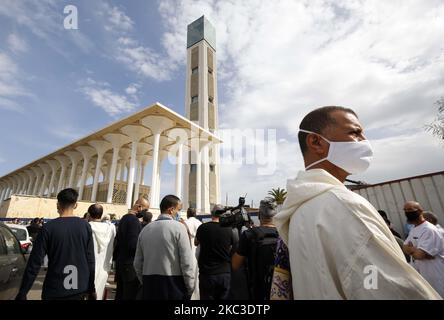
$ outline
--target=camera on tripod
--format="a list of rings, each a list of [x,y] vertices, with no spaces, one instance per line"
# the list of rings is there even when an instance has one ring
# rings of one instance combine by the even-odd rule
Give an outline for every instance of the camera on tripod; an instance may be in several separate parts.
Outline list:
[[[228,207],[215,213],[220,215],[219,222],[221,227],[230,227],[240,229],[245,226],[248,227],[253,224],[252,220],[249,214],[245,208],[244,209],[245,203],[245,197],[240,197],[238,206],[234,207]]]

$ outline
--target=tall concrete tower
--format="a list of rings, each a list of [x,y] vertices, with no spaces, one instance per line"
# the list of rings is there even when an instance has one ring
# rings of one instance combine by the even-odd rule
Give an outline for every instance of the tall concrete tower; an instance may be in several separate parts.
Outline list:
[[[187,56],[186,87],[185,108],[187,118],[204,128],[216,134],[218,129],[217,79],[216,52],[216,38],[215,27],[203,16],[188,25],[187,36]],[[191,153],[189,154],[190,164],[185,167],[185,206],[195,207],[199,213],[209,213],[213,204],[220,203],[220,171],[219,167],[220,161],[219,145],[210,145],[203,148],[201,154],[201,166],[197,165]],[[198,188],[201,189],[201,197],[197,196]],[[196,183],[199,176],[201,183]],[[200,169],[200,174],[196,171]]]

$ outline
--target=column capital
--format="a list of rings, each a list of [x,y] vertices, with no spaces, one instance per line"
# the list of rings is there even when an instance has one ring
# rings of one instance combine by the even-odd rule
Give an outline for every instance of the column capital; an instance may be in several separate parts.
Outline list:
[[[111,133],[103,136],[104,139],[111,143],[113,149],[114,148],[121,148],[122,146],[131,142],[131,138],[128,136],[123,134],[117,133]]]
[[[40,163],[36,166],[40,167],[40,168],[44,174],[48,174],[49,173],[51,169],[49,165],[45,163]]]
[[[137,155],[144,155],[148,153],[149,151],[153,149],[153,146],[147,143],[139,142],[137,148]]]
[[[70,163],[70,158],[66,156],[58,155],[60,156],[55,156],[54,158],[59,162],[62,168],[66,168]]]
[[[64,154],[70,158],[72,164],[79,164],[77,163],[83,159],[82,153],[81,153],[77,151],[71,150],[73,151],[66,151]]]
[[[171,129],[169,128],[174,127],[175,123],[175,122],[168,118],[161,116],[150,115],[141,119],[140,122],[142,125],[150,129],[153,134],[159,134],[166,130]]]
[[[119,150],[119,154],[121,158],[121,160],[122,160],[126,162],[130,158],[131,154],[131,150],[128,148],[122,148]]]
[[[87,160],[91,159],[91,157],[97,153],[95,149],[93,147],[89,146],[80,146],[75,149],[78,151],[82,154],[83,158],[83,160]]]
[[[51,159],[52,160],[47,160],[46,162],[50,167],[53,172],[56,172],[60,167],[60,163],[58,161]]]
[[[103,156],[108,150],[112,148],[112,144],[105,140],[94,140],[87,143],[96,150],[98,156]]]
[[[131,142],[138,142],[145,137],[151,135],[151,130],[143,126],[139,125],[128,125],[121,128],[120,131],[126,135],[130,138]]]
[[[31,168],[31,169],[34,173],[36,176],[40,174],[42,174],[42,169],[40,167],[36,166],[32,167]]]

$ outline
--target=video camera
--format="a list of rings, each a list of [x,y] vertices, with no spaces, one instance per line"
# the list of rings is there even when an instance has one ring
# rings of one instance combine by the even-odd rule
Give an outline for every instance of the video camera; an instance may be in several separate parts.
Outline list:
[[[240,197],[238,206],[234,207],[228,207],[223,210],[219,210],[216,214],[220,214],[219,222],[221,227],[230,227],[240,229],[244,226],[248,227],[253,224],[253,222],[249,214],[245,208],[244,209],[245,203],[245,197]]]

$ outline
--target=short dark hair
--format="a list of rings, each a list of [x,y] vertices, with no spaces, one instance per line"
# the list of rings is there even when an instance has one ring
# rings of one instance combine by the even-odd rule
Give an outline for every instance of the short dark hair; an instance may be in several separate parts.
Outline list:
[[[103,212],[103,208],[101,205],[97,204],[92,204],[88,209],[88,213],[91,218],[96,219],[100,219],[102,216]]]
[[[212,209],[211,211],[211,215],[215,217],[220,217],[224,212],[226,208],[223,205],[219,204],[215,204]]]
[[[195,217],[196,215],[196,209],[191,207],[189,209],[188,207],[187,214],[187,218]]]
[[[300,129],[317,133],[322,134],[323,131],[329,126],[336,123],[335,119],[331,116],[332,112],[341,111],[352,114],[357,117],[356,113],[351,109],[339,106],[325,106],[316,109],[307,114],[300,123],[299,128]],[[298,137],[300,148],[303,154],[305,154],[307,150],[306,140],[308,133],[303,132],[299,132]]]
[[[145,212],[143,212],[142,216],[143,220],[146,224],[150,223],[152,220],[153,214],[151,212],[147,211]]]
[[[58,193],[57,198],[60,208],[63,210],[75,205],[77,203],[78,197],[78,193],[75,189],[69,188],[63,190]]]
[[[377,210],[378,212],[383,218],[387,219],[388,218],[387,213],[383,210]]]
[[[162,200],[160,204],[160,208],[161,212],[162,213],[166,212],[168,209],[177,207],[177,205],[182,201],[177,196],[173,195],[166,195]]]

